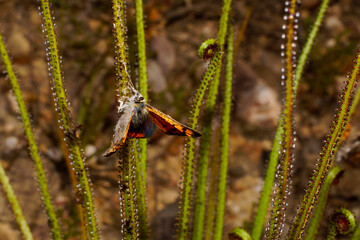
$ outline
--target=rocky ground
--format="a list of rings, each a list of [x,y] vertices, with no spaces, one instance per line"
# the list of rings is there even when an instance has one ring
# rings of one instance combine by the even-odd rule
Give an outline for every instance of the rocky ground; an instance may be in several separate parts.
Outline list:
[[[280,48],[283,8],[281,2],[267,1],[233,1],[233,20],[237,33],[246,14],[252,7],[250,20],[236,57],[230,142],[230,157],[225,226],[227,231],[236,226],[247,226],[251,222],[262,187],[268,157],[281,106],[280,70],[281,66]],[[118,239],[119,229],[117,170],[116,158],[104,158],[100,156],[109,143],[116,120],[114,57],[111,16],[111,1],[94,0],[86,2],[68,0],[64,1],[52,1],[66,87],[74,118],[83,124],[84,145],[94,189],[100,227],[104,239]],[[196,55],[196,50],[203,40],[216,37],[222,1],[176,0],[152,0],[144,2],[146,17],[146,30],[150,104],[186,123],[191,107],[191,99],[207,66]],[[338,0],[331,3],[308,63],[300,86],[295,117],[298,141],[293,186],[287,220],[289,224],[306,185],[334,114],[336,100],[346,73],[350,70],[360,37],[359,17],[360,9],[355,0]],[[79,239],[74,203],[74,196],[58,138],[58,132],[52,108],[51,93],[48,78],[44,41],[37,1],[0,0],[0,31],[4,37],[23,90],[34,128],[45,163],[52,195],[69,239]],[[18,118],[17,105],[5,74],[0,72],[0,161],[8,174],[36,239],[49,239],[45,214],[42,208],[34,177],[33,164],[29,158],[22,126]],[[177,201],[182,162],[183,138],[165,135],[159,132],[149,140],[148,155],[148,202],[151,226],[155,239],[166,239],[174,233],[173,223],[177,213]],[[345,174],[339,185],[333,187],[322,228],[325,232],[327,216],[338,207],[347,207],[360,219],[360,177],[360,161],[357,154],[359,126],[357,112],[353,120],[350,135],[343,145],[335,163],[345,168]],[[6,198],[2,192],[0,196],[0,239],[20,239],[20,234]],[[299,46],[303,45],[321,0],[304,0],[300,11]],[[130,59],[136,62],[135,46],[134,3],[128,0]]]

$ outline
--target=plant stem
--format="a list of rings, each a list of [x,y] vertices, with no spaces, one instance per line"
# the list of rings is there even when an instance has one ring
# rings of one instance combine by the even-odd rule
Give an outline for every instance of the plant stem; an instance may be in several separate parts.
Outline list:
[[[139,235],[142,236],[142,239],[148,238],[148,227],[147,210],[146,193],[146,182],[147,150],[147,139],[138,139],[140,158],[139,163],[137,163],[136,174],[137,175],[136,182],[138,192],[138,196],[139,202],[138,204],[140,213],[140,225],[142,230]],[[137,37],[139,64],[139,90],[146,102],[148,99],[147,73],[146,56],[146,45],[144,27],[143,11],[143,7],[142,0],[135,0],[136,14]]]
[[[113,20],[114,32],[115,42],[116,58],[115,56],[116,62],[116,68],[118,77],[119,77],[117,81],[119,94],[127,96],[129,94],[128,91],[124,91],[130,81],[128,69],[129,64],[128,57],[128,51],[127,53],[128,45],[126,39],[126,22],[125,13],[124,8],[125,10],[125,5],[124,1],[120,0],[113,0]]]
[[[209,182],[208,184],[209,188],[207,198],[206,213],[205,230],[205,234],[204,239],[207,240],[211,240],[213,236],[214,230],[214,225],[215,213],[217,198],[218,178],[219,158],[220,153],[217,152],[220,147],[219,146],[215,146],[215,150],[216,151],[212,152],[213,156],[211,160],[210,167],[210,171]]]
[[[202,130],[204,136],[201,138],[200,151],[200,157],[197,170],[198,172],[195,199],[195,203],[193,235],[192,238],[194,240],[198,240],[202,239],[204,229],[205,207],[206,187],[207,177],[209,169],[210,149],[211,140],[212,122],[217,96],[219,84],[220,79],[221,67],[222,62],[220,61],[216,71],[213,79],[210,85],[207,99],[207,103],[205,109],[205,118]],[[223,48],[225,41],[228,25],[229,14],[231,7],[231,0],[224,0],[220,22],[219,26],[218,39],[220,49],[224,49]]]
[[[353,100],[353,96],[356,92],[357,81],[358,83],[357,77],[359,73],[360,65],[360,53],[358,51],[352,73],[347,82],[346,83],[344,90],[340,97],[340,102],[341,106],[337,110],[334,121],[324,145],[316,166],[317,166],[312,177],[307,190],[298,208],[299,209],[293,224],[289,230],[288,239],[301,239],[304,231],[312,215],[312,211],[317,202],[320,191],[323,185],[323,182],[329,171],[335,154],[339,146],[340,142],[350,118],[349,111],[350,113],[350,106],[354,104]]]
[[[327,237],[326,239],[329,240],[336,240],[336,234],[337,236],[336,228],[335,226],[331,225],[328,230]]]
[[[228,234],[229,236],[229,240],[252,240],[251,236],[243,229],[240,228],[236,228],[234,229]]]
[[[125,144],[124,149],[120,156],[121,156],[119,161],[121,165],[122,171],[121,183],[123,186],[123,190],[119,193],[123,195],[124,205],[121,206],[121,210],[125,213],[124,217],[125,225],[124,233],[125,239],[140,239],[139,232],[138,216],[137,205],[137,197],[135,182],[135,171],[134,163],[138,160],[137,158],[138,154],[136,150],[136,144],[134,139],[131,139]]]
[[[295,77],[294,92],[296,92],[301,78],[306,61],[311,50],[315,39],[317,35],[318,31],[320,27],[326,11],[329,3],[329,0],[323,0],[321,4],[320,8],[315,21],[313,25],[310,33],[307,38],[306,42],[302,50],[298,63],[295,74]]]
[[[282,117],[283,137],[281,141],[281,153],[279,156],[279,168],[277,181],[278,181],[276,192],[277,191],[274,202],[274,208],[272,209],[271,216],[269,223],[269,230],[267,233],[267,238],[272,239],[280,239],[285,219],[285,214],[287,203],[287,197],[289,196],[291,187],[290,182],[292,171],[292,164],[294,160],[294,147],[295,142],[294,135],[294,123],[293,112],[295,103],[294,84],[294,74],[295,64],[294,60],[296,52],[295,49],[296,24],[295,19],[297,18],[296,13],[296,0],[292,0],[289,6],[284,7],[288,9],[287,18],[286,48],[283,44],[282,49],[285,47],[285,59],[286,67],[283,71],[282,79],[286,78],[285,85],[285,100],[283,108]]]
[[[148,98],[147,75],[146,56],[145,37],[144,26],[143,13],[143,9],[142,0],[135,0],[136,11],[136,15],[137,37],[138,50],[139,64],[139,88],[140,92],[146,101]]]
[[[133,146],[135,150],[134,153],[135,159],[134,163],[135,167],[134,172],[135,170],[135,177],[134,181],[136,192],[137,210],[139,230],[139,238],[143,240],[144,238],[144,240],[149,238],[149,228],[147,215],[146,192],[146,182],[144,178],[143,171],[140,171],[145,167],[141,165],[144,163],[139,159],[138,146],[137,141],[134,141]]]
[[[199,157],[197,174],[197,178],[194,209],[194,226],[192,240],[201,240],[203,236],[205,220],[205,212],[207,181],[208,172],[209,168],[210,152],[211,136],[212,136],[211,127],[212,116],[213,114],[208,111],[204,119],[201,138],[206,140],[201,141],[199,152]],[[216,197],[216,188],[213,188],[214,192],[213,197],[211,200],[215,201]],[[215,215],[213,215],[213,218],[207,218],[207,222],[215,219]],[[212,210],[215,211],[216,204],[211,205]],[[216,173],[217,176],[217,170]]]
[[[274,139],[273,146],[270,156],[269,164],[267,169],[266,176],[264,181],[264,185],[259,203],[256,217],[253,225],[252,236],[254,240],[259,240],[262,234],[262,230],[264,227],[265,220],[271,195],[276,172],[277,165],[279,156],[279,152],[281,148],[281,137],[283,133],[283,129],[282,127],[283,121],[283,117],[280,117],[278,125]],[[301,52],[298,63],[296,68],[294,86],[294,98],[296,98],[298,86],[302,75],[305,64],[308,58],[309,53],[312,47],[322,21],[329,2],[329,0],[323,0],[319,12],[309,35],[305,44]]]
[[[278,164],[279,154],[281,147],[281,143],[284,130],[282,126],[283,120],[283,116],[279,120],[278,126],[274,137],[273,146],[270,154],[270,158],[267,169],[265,177],[263,189],[261,195],[257,212],[253,226],[252,233],[252,238],[255,240],[259,240],[261,237],[265,222],[269,203],[273,191],[272,191],[275,178],[276,170]]]
[[[126,230],[126,238],[133,238],[148,239],[149,235],[147,214],[146,195],[146,140],[139,140],[140,150],[140,158],[136,142],[131,139],[128,147],[131,152],[130,157],[123,163],[128,165],[124,166],[123,181],[127,183],[127,194],[124,194],[124,204],[125,220],[131,224],[131,230]],[[129,64],[128,57],[126,35],[126,26],[125,5],[124,1],[113,0],[114,25],[117,67],[117,72],[119,77],[117,82],[119,95],[118,93],[119,100],[123,97],[129,97],[131,93],[128,90],[127,86],[131,80],[129,76],[128,68]],[[147,83],[146,64],[145,39],[143,21],[142,4],[141,0],[135,2],[136,4],[137,29],[138,33],[139,58],[140,76],[140,91],[144,98],[147,99]]]
[[[186,138],[185,149],[184,163],[183,178],[181,194],[180,199],[180,205],[179,222],[177,232],[177,239],[188,239],[189,230],[190,226],[189,225],[191,213],[191,205],[194,171],[194,158],[195,140],[192,138]],[[222,52],[219,48],[219,46],[216,42],[217,47],[217,51],[213,57],[209,66],[195,95],[192,110],[192,114],[190,117],[190,128],[195,129],[197,125],[199,120],[200,110],[201,104],[205,94],[206,90],[214,76],[216,71],[220,64],[222,56]]]
[[[17,79],[13,69],[1,35],[0,33],[0,54],[3,61],[6,67],[6,70],[15,96],[19,107],[21,119],[24,127],[25,132],[29,145],[30,155],[34,162],[35,166],[36,174],[43,203],[45,207],[45,210],[48,216],[52,235],[53,239],[62,239],[62,236],[59,224],[51,198],[49,191],[44,169],[39,152],[32,130],[31,126],[31,122],[27,111],[25,102]]]
[[[41,0],[41,5],[44,21],[48,46],[48,54],[50,70],[49,74],[52,76],[56,97],[54,97],[55,107],[59,114],[62,125],[61,127],[67,139],[67,143],[70,150],[70,158],[72,161],[73,166],[75,170],[75,174],[80,187],[77,191],[81,194],[83,204],[84,214],[83,218],[87,228],[87,234],[89,239],[99,239],[97,224],[94,207],[93,197],[87,170],[85,164],[80,146],[80,142],[76,132],[76,126],[74,126],[70,116],[69,108],[64,88],[63,86],[60,65],[61,62],[58,53],[57,43],[48,0]]]
[[[216,210],[214,235],[213,239],[218,240],[222,239],[223,234],[224,218],[225,212],[226,190],[226,182],[228,167],[229,136],[230,120],[231,105],[232,91],[233,69],[234,40],[233,26],[229,26],[228,34],[227,49],[227,59],[225,81],[224,97],[222,121],[220,143],[221,141],[220,157],[219,180],[218,186],[217,203]]]
[[[7,176],[0,162],[0,181],[3,187],[4,191],[11,206],[13,213],[15,214],[16,220],[22,233],[23,239],[28,240],[33,240],[33,237],[29,227],[26,221],[21,208],[14,192]]]
[[[306,236],[305,240],[309,240],[316,239],[322,218],[323,218],[325,208],[331,187],[334,181],[340,177],[340,175],[342,175],[344,171],[343,169],[337,166],[336,166],[331,169],[324,182],[323,188],[321,190],[318,203],[308,230],[308,234]]]

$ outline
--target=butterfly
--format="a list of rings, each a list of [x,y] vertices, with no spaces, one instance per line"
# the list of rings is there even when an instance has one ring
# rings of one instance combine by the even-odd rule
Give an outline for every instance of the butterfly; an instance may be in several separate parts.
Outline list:
[[[169,116],[148,104],[145,101],[144,97],[134,88],[130,81],[129,89],[131,93],[131,97],[123,97],[120,101],[119,114],[119,118],[115,128],[115,132],[112,140],[111,145],[103,155],[103,156],[107,157],[113,154],[123,146],[127,138],[147,138],[153,135],[156,130],[156,126],[160,128],[165,134],[194,137],[199,137],[202,135],[194,130],[175,120]]]

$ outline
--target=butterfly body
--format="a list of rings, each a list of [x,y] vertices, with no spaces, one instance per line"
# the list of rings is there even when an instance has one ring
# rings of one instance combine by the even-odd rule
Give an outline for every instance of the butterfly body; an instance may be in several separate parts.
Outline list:
[[[133,113],[129,129],[127,136],[131,138],[146,138],[150,137],[154,134],[156,130],[156,126],[151,120],[148,114],[147,108],[145,103],[140,103],[134,105]]]
[[[165,133],[169,135],[174,135],[196,137],[202,136],[201,134],[177,121],[153,107],[147,104],[146,103],[142,95],[134,89],[130,89],[133,91],[133,95],[126,98],[122,98],[119,109],[119,118],[115,128],[115,131],[110,148],[102,155],[108,157],[114,153],[123,146],[127,138],[147,138],[153,135],[156,130],[156,126],[160,128]]]

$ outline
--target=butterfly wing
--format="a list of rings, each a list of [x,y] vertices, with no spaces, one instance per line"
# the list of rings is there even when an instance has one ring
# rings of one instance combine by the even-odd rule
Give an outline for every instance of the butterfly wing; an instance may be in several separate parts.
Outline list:
[[[153,122],[149,116],[146,116],[143,121],[142,119],[141,125],[137,126],[133,126],[135,121],[137,120],[134,121],[135,116],[133,114],[132,120],[132,124],[131,124],[128,132],[127,135],[128,138],[147,138],[151,136],[155,133],[156,129],[156,125]]]
[[[145,133],[141,132],[129,131],[127,135],[129,138],[146,138],[146,137]]]
[[[141,103],[139,104],[135,104],[134,107],[134,113],[132,116],[131,124],[128,132],[127,135],[128,138],[147,138],[151,136],[155,133],[156,129],[156,125],[155,124],[151,119],[146,108],[146,104],[145,103]]]
[[[103,156],[107,157],[113,154],[119,149],[122,147],[125,142],[130,126],[132,118],[133,112],[134,107],[133,104],[129,104],[129,106],[125,107],[122,112],[116,125],[115,130],[111,144],[111,145],[106,151],[103,155]]]
[[[146,106],[151,120],[165,133],[169,135],[189,136],[192,137],[199,137],[202,135],[201,134],[194,130],[190,128],[175,120],[169,116],[165,114],[151,106],[147,104]]]

